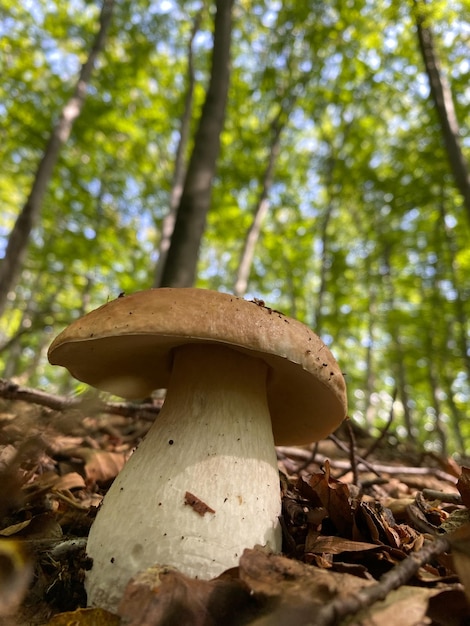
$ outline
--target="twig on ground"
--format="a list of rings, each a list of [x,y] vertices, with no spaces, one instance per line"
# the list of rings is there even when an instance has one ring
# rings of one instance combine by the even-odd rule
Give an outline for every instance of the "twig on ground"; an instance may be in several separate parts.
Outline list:
[[[301,463],[296,470],[297,472],[298,473],[305,469],[312,463],[314,463],[315,459],[318,449],[318,442],[316,442],[313,447],[313,448],[309,457],[304,460],[305,461]]]
[[[372,472],[379,476],[380,476],[379,471],[375,468],[378,467],[374,465],[365,460],[364,458],[356,454],[354,460],[355,464],[356,474],[359,470],[359,465],[364,466],[367,470]],[[337,447],[351,456],[351,449],[337,437],[333,433],[327,438],[334,442]],[[344,469],[351,470],[355,471],[351,465],[349,467],[345,465]]]
[[[446,503],[460,505],[462,504],[462,496],[458,493],[447,493],[433,489],[425,488],[422,491],[422,496],[428,500],[438,500]]]
[[[0,379],[0,397],[12,400],[19,400],[40,405],[58,411],[74,409],[80,410],[89,414],[104,413],[110,413],[128,417],[137,417],[153,421],[160,410],[160,406],[150,403],[128,403],[108,402],[104,401],[98,397],[75,397],[54,395],[43,391],[20,386],[13,382],[5,379]]]
[[[320,609],[313,620],[304,626],[328,626],[336,624],[345,617],[356,613],[362,609],[372,606],[375,602],[383,600],[391,591],[406,583],[422,566],[441,554],[450,551],[450,542],[446,536],[441,536],[425,543],[423,548],[417,552],[412,553],[405,559],[384,575],[377,584],[360,590],[353,595],[338,597]]]
[[[457,481],[456,477],[439,469],[430,467],[410,467],[398,465],[388,465],[377,463],[363,462],[359,456],[357,468],[359,472],[370,471],[379,476],[382,472],[394,475],[402,474],[407,475],[426,476],[431,475],[455,485]],[[279,453],[292,458],[296,458],[304,460],[311,457],[310,451],[300,448],[285,446],[279,446],[277,449]],[[320,464],[325,462],[328,459],[332,468],[339,469],[350,469],[350,461],[332,459],[324,455],[317,453],[316,458],[316,462]]]
[[[350,458],[351,466],[353,474],[353,485],[359,485],[359,478],[356,459],[356,442],[354,432],[349,418],[346,422],[347,429],[350,445]]]

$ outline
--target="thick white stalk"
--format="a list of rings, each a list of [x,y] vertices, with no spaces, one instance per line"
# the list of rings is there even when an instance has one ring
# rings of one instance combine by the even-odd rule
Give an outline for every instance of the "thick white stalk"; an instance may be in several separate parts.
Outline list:
[[[281,549],[281,536],[278,519],[280,512],[280,494],[277,464],[266,394],[267,367],[262,361],[224,347],[200,344],[180,347],[175,352],[172,376],[163,409],[146,437],[111,487],[91,529],[87,549],[94,562],[86,581],[89,604],[114,610],[129,579],[139,571],[155,564],[174,566],[189,576],[208,579],[237,564],[243,549],[257,544],[267,545],[276,552]]]

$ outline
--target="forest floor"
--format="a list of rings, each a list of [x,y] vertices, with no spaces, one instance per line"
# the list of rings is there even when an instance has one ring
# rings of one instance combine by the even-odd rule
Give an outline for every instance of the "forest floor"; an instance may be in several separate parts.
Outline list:
[[[0,624],[6,626],[138,625],[151,626],[320,626],[343,624],[431,625],[460,626],[470,623],[470,513],[470,471],[449,459],[418,455],[384,437],[374,441],[346,424],[336,434],[312,447],[278,449],[283,506],[283,555],[270,555],[258,549],[246,550],[236,568],[211,581],[192,580],[173,570],[155,570],[153,584],[129,583],[117,616],[98,609],[87,609],[83,580],[89,564],[85,554],[86,538],[97,509],[111,483],[158,413],[159,401],[143,406],[106,404],[94,397],[67,400],[0,381]]]

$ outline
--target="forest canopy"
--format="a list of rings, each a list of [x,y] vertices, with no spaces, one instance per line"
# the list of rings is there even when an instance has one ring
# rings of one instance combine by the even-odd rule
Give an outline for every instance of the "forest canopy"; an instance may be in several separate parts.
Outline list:
[[[469,238],[470,233],[469,120],[470,107],[469,2],[364,0],[316,2],[237,0],[231,9],[231,24],[220,38],[223,1],[127,0],[5,1],[0,10],[0,155],[0,277],[6,294],[0,324],[0,365],[3,377],[54,392],[82,391],[83,387],[47,363],[46,352],[53,338],[67,323],[118,295],[159,285],[173,225],[189,185],[189,171],[207,157],[216,166],[206,186],[207,214],[202,221],[194,285],[259,299],[312,327],[332,349],[347,379],[351,417],[360,425],[377,433],[388,424],[392,436],[430,451],[470,453]],[[217,144],[201,152],[201,122],[215,96],[220,98]],[[26,237],[15,274],[6,261],[8,245],[13,250],[15,225]],[[231,54],[226,99],[215,63],[222,53]],[[19,220],[32,207],[32,219]]]

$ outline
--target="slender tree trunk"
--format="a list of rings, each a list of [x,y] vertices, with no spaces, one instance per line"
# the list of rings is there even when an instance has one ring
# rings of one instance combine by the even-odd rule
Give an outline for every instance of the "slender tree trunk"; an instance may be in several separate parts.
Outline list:
[[[161,286],[163,272],[171,242],[171,238],[174,230],[177,212],[183,189],[186,172],[185,154],[189,140],[195,82],[193,55],[193,43],[199,28],[202,16],[201,10],[195,18],[188,47],[187,89],[184,100],[184,105],[180,128],[180,136],[176,152],[174,174],[170,193],[169,210],[162,223],[162,229],[159,247],[159,255],[154,280],[154,287]]]
[[[365,357],[366,367],[364,385],[364,415],[367,426],[372,428],[376,415],[376,409],[372,402],[372,395],[374,391],[376,383],[376,374],[374,366],[374,347],[375,323],[378,316],[377,311],[377,289],[372,280],[371,281],[369,303],[368,328],[368,339]],[[371,277],[371,270],[369,260],[366,260],[367,266],[367,275]]]
[[[322,140],[329,144],[330,152],[325,165],[325,179],[324,186],[329,197],[328,204],[321,219],[319,227],[319,237],[322,247],[320,263],[320,284],[318,292],[315,295],[315,301],[313,306],[312,327],[321,333],[322,318],[323,314],[322,311],[325,298],[327,294],[329,271],[331,267],[332,260],[332,256],[329,250],[329,246],[328,227],[332,216],[333,210],[337,205],[336,200],[337,193],[334,190],[334,180],[336,163],[343,158],[341,152],[341,147],[347,144],[349,133],[354,125],[354,118],[348,121],[344,120],[344,116],[342,113],[342,126],[335,134],[333,140],[329,133],[323,133]]]
[[[295,319],[298,317],[297,304],[296,291],[295,286],[295,282],[292,270],[292,265],[289,261],[289,264],[286,275],[286,292],[289,297],[290,304],[289,309],[289,316]]]
[[[233,0],[217,0],[215,18],[211,76],[187,172],[168,253],[162,274],[161,286],[182,287],[192,286],[195,280],[200,246],[206,223],[206,218],[210,205],[212,184],[216,169],[216,164],[220,148],[220,136],[224,123],[230,73],[230,52]]]
[[[87,60],[81,69],[79,77],[72,96],[63,109],[57,123],[53,128],[42,158],[38,166],[34,180],[28,197],[18,217],[9,237],[5,255],[0,265],[0,315],[3,314],[9,293],[15,286],[24,261],[31,232],[39,217],[43,199],[48,186],[61,149],[69,138],[73,124],[81,112],[92,73],[98,55],[103,48],[106,36],[111,20],[114,0],[103,0],[99,21],[100,26]]]
[[[49,338],[44,331],[44,316],[53,309],[53,302],[57,299],[58,289],[52,294],[44,295],[45,301],[40,301],[36,294],[40,293],[44,286],[44,281],[48,279],[47,274],[41,271],[35,274],[33,284],[29,285],[32,296],[24,302],[18,327],[14,335],[0,347],[0,353],[4,353],[4,369],[1,376],[7,379],[15,375],[25,375],[21,370],[21,359],[25,346],[28,345],[28,336],[35,335],[33,336],[41,335],[45,336],[45,341],[49,343]],[[35,349],[33,358],[28,359],[28,369],[33,373],[32,362],[36,360],[37,352]]]
[[[452,380],[448,375],[444,374],[441,377],[444,391],[447,397],[447,401],[450,412],[450,428],[453,434],[454,445],[458,453],[465,457],[466,451],[466,444],[464,435],[463,435],[461,426],[467,422],[469,415],[460,410],[454,399],[454,393],[452,387]]]
[[[434,433],[439,443],[440,455],[447,456],[447,439],[444,425],[442,419],[443,412],[439,395],[440,390],[438,373],[436,370],[436,365],[434,361],[434,356],[436,352],[436,348],[433,344],[431,337],[428,336],[427,340],[428,360],[429,364],[427,370],[430,393],[432,406],[434,410]]]
[[[313,309],[313,315],[312,326],[316,331],[320,333],[323,320],[323,306],[325,298],[327,294],[329,269],[331,269],[332,257],[329,251],[328,228],[333,213],[334,205],[334,199],[333,195],[330,191],[333,181],[333,177],[336,160],[335,156],[331,153],[326,168],[326,176],[325,187],[329,195],[329,202],[321,219],[319,227],[319,238],[322,246],[320,264],[320,283],[318,291],[315,295],[315,303]],[[333,145],[331,149],[333,152]]]
[[[444,235],[444,243],[447,253],[447,263],[452,281],[452,285],[456,295],[453,301],[455,310],[454,315],[456,330],[456,341],[459,347],[462,360],[463,360],[467,378],[470,379],[470,346],[468,336],[467,327],[468,323],[466,307],[466,298],[458,277],[456,257],[457,259],[458,248],[454,232],[447,226],[445,218],[446,214],[443,203],[440,208],[440,217],[441,215],[440,227]]]
[[[321,221],[319,231],[321,246],[320,271],[320,282],[318,291],[314,296],[315,300],[313,310],[313,315],[312,326],[317,333],[321,333],[323,321],[323,310],[325,298],[328,290],[328,278],[332,263],[332,256],[329,249],[328,227],[333,211],[333,202],[330,200]]]
[[[416,445],[416,430],[414,426],[414,421],[410,405],[412,404],[407,390],[407,375],[405,365],[405,351],[403,348],[401,339],[399,339],[399,335],[397,334],[394,340],[395,346],[395,359],[396,393],[400,399],[403,409],[403,414],[404,422],[407,433],[408,440],[413,446]],[[400,331],[397,327],[397,333]]]
[[[391,270],[392,265],[390,260],[391,254],[390,246],[385,244],[382,254],[381,263],[383,267],[384,300],[390,313],[388,325],[388,331],[393,340],[390,353],[393,351],[392,363],[395,363],[394,372],[397,394],[402,404],[404,414],[403,416],[409,442],[413,445],[416,445],[416,438],[413,415],[410,409],[410,400],[407,388],[407,374],[405,364],[405,351],[402,344],[400,327],[398,323],[394,321],[392,312],[396,309],[396,299]]]
[[[247,232],[241,254],[233,289],[236,296],[243,296],[246,292],[252,263],[257,242],[259,238],[263,221],[269,209],[269,194],[273,185],[275,165],[280,151],[280,142],[281,134],[286,122],[282,122],[283,109],[281,108],[271,124],[272,138],[270,149],[268,162],[263,176],[261,192],[256,205],[254,212],[253,220]]]
[[[458,190],[462,194],[469,221],[470,219],[470,175],[467,163],[463,154],[459,137],[459,127],[450,87],[441,69],[431,29],[427,22],[425,2],[421,0],[415,0],[415,8],[418,40],[421,53],[429,82],[431,96],[438,115],[451,168]]]

